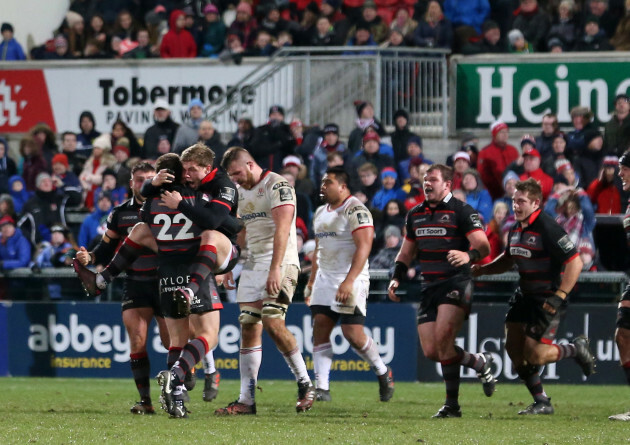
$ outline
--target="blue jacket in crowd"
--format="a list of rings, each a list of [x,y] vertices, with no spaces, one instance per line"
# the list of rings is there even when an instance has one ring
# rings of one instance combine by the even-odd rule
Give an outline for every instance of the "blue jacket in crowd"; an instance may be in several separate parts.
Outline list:
[[[13,37],[10,41],[3,40],[0,44],[0,61],[4,60],[11,61],[26,60],[25,54],[21,46]]]
[[[28,240],[22,233],[20,229],[16,228],[14,235],[6,240],[6,242],[0,242],[0,259],[2,262],[2,269],[7,270],[18,268],[25,267],[29,265],[31,258],[31,246]]]

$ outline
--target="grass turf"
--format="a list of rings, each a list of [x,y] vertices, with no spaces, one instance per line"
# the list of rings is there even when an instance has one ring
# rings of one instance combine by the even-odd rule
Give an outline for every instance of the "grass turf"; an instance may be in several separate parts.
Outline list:
[[[611,444],[630,443],[628,423],[608,421],[608,416],[630,409],[628,388],[623,386],[545,385],[557,412],[551,416],[518,416],[517,412],[531,402],[524,385],[500,384],[493,398],[485,398],[480,384],[463,384],[460,393],[463,415],[462,419],[430,419],[443,402],[443,384],[397,383],[394,398],[388,403],[378,402],[377,382],[333,382],[331,388],[332,402],[316,404],[310,412],[298,414],[294,410],[296,385],[288,381],[260,381],[257,396],[257,416],[214,417],[213,410],[236,399],[240,382],[222,380],[218,399],[210,403],[202,402],[200,386],[190,393],[191,400],[187,405],[192,412],[189,419],[171,419],[159,409],[157,384],[151,383],[156,416],[138,416],[128,413],[137,396],[132,379],[0,378],[0,444],[50,443],[55,444],[117,443],[160,444],[168,443],[187,444],[203,443],[226,444],[248,443],[275,444],[324,444],[328,443],[387,444],[421,443],[436,444],[545,444],[568,443]]]

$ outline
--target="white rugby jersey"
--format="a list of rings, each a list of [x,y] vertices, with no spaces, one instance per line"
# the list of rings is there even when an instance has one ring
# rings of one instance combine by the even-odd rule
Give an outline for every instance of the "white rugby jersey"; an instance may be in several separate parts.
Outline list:
[[[293,205],[293,217],[283,265],[299,265],[296,237],[296,198],[294,190],[288,183],[285,178],[273,172],[268,171],[263,173],[259,182],[250,190],[240,187],[239,194],[238,213],[245,225],[247,242],[249,253],[249,261],[270,265],[272,260],[274,235],[276,227],[271,214],[272,209],[286,205]]]
[[[313,220],[313,226],[318,245],[317,255],[319,270],[331,274],[339,274],[346,275],[350,270],[352,259],[356,249],[352,234],[356,230],[367,227],[373,227],[372,213],[355,197],[350,195],[339,208],[331,210],[329,205],[320,206],[316,211]],[[359,277],[369,279],[368,263],[367,261]]]

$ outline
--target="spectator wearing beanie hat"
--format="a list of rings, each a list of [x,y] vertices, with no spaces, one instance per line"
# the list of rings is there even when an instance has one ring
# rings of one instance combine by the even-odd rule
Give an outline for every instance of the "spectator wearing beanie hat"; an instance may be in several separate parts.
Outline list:
[[[381,179],[382,187],[375,194],[372,201],[372,207],[381,211],[383,211],[390,200],[397,200],[404,201],[407,196],[405,192],[396,186],[398,175],[393,167],[384,167],[381,172]]]
[[[385,154],[380,151],[380,139],[378,133],[371,131],[364,134],[363,139],[363,149],[356,154],[352,159],[349,170],[351,177],[351,185],[357,189],[360,187],[360,180],[358,174],[358,168],[366,163],[372,163],[377,167],[378,171],[382,171],[386,167],[394,167],[393,157],[389,155]]]
[[[501,182],[502,174],[510,164],[519,158],[519,152],[515,147],[507,143],[509,136],[509,130],[507,124],[501,121],[497,121],[491,125],[492,141],[480,151],[477,162],[477,166],[481,179],[491,196],[493,200],[503,196],[504,192]]]
[[[291,130],[289,125],[284,120],[284,108],[279,105],[272,105],[269,110],[269,119],[267,123],[255,128],[251,142],[249,151],[253,158],[263,169],[268,169],[278,173],[282,168],[282,160],[287,156],[295,153],[296,145],[296,141]]]
[[[28,240],[22,233],[20,229],[16,228],[16,222],[11,216],[5,215],[0,220],[0,270],[10,270],[23,267],[27,267],[31,258],[31,246]]]
[[[353,103],[358,117],[355,122],[356,126],[350,133],[348,143],[348,147],[351,153],[356,153],[361,149],[363,136],[366,129],[371,126],[376,130],[380,137],[386,136],[386,133],[382,124],[375,116],[374,106],[369,102],[361,100],[358,100]]]
[[[394,159],[397,165],[402,161],[408,158],[407,149],[407,143],[410,137],[415,136],[420,137],[409,130],[409,113],[404,109],[397,109],[394,114],[394,119],[395,129],[391,136],[392,144],[394,155]],[[422,141],[420,138],[420,146],[422,146]]]
[[[125,137],[119,139],[113,149],[113,154],[116,159],[116,163],[110,168],[116,173],[117,181],[117,186],[127,186],[131,174],[131,170],[129,166],[129,161],[130,151],[128,145],[126,144],[127,140]]]
[[[199,139],[199,128],[204,116],[204,104],[200,99],[194,98],[189,103],[188,110],[189,118],[180,125],[177,130],[174,138],[172,152],[177,153],[182,153],[187,148],[195,144]]]
[[[524,181],[530,178],[533,178],[541,185],[543,198],[543,202],[545,202],[549,196],[552,190],[554,182],[552,177],[543,172],[540,166],[541,164],[541,157],[535,146],[528,146],[523,150],[524,168],[524,173],[520,175],[520,180]]]
[[[37,177],[36,181],[37,187],[35,192],[23,206],[21,218],[26,220],[21,226],[23,233],[35,244],[44,241],[50,241],[50,228],[55,224],[64,223],[65,210],[68,198],[56,190],[51,175],[46,172],[42,172]]]
[[[316,187],[319,187],[322,178],[328,167],[328,163],[327,156],[331,153],[338,152],[346,164],[349,158],[349,153],[345,144],[339,140],[339,126],[334,123],[327,123],[323,129],[323,138],[314,151],[312,157],[310,172],[311,179]]]
[[[619,159],[617,156],[605,156],[602,168],[598,177],[588,186],[587,193],[597,213],[610,214],[617,214],[621,213],[621,197],[622,185],[617,176]]]
[[[95,198],[96,204],[94,211],[87,216],[81,225],[78,238],[78,246],[85,246],[88,251],[92,251],[97,241],[107,230],[107,218],[113,206],[111,194],[107,192],[102,192]]]
[[[95,196],[99,196],[104,193],[109,194],[113,205],[116,206],[127,200],[127,188],[124,186],[117,186],[117,173],[112,169],[109,168],[103,171],[102,178],[103,178],[101,186],[95,190]]]
[[[87,193],[85,199],[85,206],[92,209],[94,205],[94,192],[102,181],[102,174],[105,169],[113,166],[116,162],[116,158],[110,153],[111,149],[111,138],[106,133],[94,139],[92,154],[86,162],[79,178],[82,187]]]
[[[507,205],[508,209],[508,214],[513,216],[513,206],[512,208],[513,196],[515,189],[516,183],[519,182],[519,175],[512,171],[508,170],[503,177],[502,181],[505,192],[504,196],[494,201],[497,202],[499,201],[503,202]]]
[[[67,206],[78,206],[82,204],[83,192],[79,179],[73,172],[69,170],[69,164],[67,156],[61,152],[52,157],[52,177],[53,183],[57,191],[57,193],[67,197]]]
[[[256,35],[256,31],[258,27],[257,21],[253,16],[252,6],[248,3],[242,0],[236,7],[236,17],[229,27],[227,31],[238,31],[243,36],[242,43],[244,48],[246,49],[253,46]]]
[[[461,183],[463,178],[463,174],[471,167],[470,157],[468,153],[464,151],[459,151],[453,155],[453,169],[452,190],[461,189]]]
[[[423,152],[422,144],[422,140],[419,136],[413,135],[408,139],[407,146],[407,154],[408,158],[398,163],[398,170],[401,180],[407,180],[409,177],[409,166],[412,159],[419,158],[422,163],[432,164],[434,162],[424,157]]]
[[[321,7],[321,15],[327,17],[332,26],[335,39],[332,43],[336,46],[341,46],[345,45],[346,37],[348,35],[351,24],[344,14],[340,10],[342,4],[341,0],[322,0]]]

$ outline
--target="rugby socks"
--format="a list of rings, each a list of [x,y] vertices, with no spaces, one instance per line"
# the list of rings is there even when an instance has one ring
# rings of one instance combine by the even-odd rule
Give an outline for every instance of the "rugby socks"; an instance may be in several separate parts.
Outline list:
[[[322,344],[313,347],[313,354],[314,370],[317,388],[324,390],[329,390],[329,378],[333,355],[332,347],[330,342]]]
[[[127,236],[110,262],[100,274],[102,278],[106,283],[110,282],[123,271],[129,268],[132,263],[142,254],[143,247],[130,239]],[[98,274],[97,276],[97,285],[99,285]]]
[[[195,296],[198,293],[200,286],[205,280],[215,267],[217,262],[217,254],[216,247],[211,245],[201,245],[197,255],[194,259],[189,269],[190,275],[190,281],[187,286],[192,291]]]
[[[253,405],[255,402],[255,394],[258,372],[260,367],[262,356],[262,345],[249,348],[241,348],[239,364],[241,381],[240,395],[239,396],[238,402],[248,405]]]
[[[569,343],[570,344],[555,344],[551,345],[554,346],[558,351],[558,357],[556,361],[559,361],[565,358],[575,357],[576,355],[576,348],[573,344]]]
[[[622,366],[624,370],[628,384],[630,384],[630,361],[627,362],[622,365]]]
[[[171,369],[175,363],[176,363],[180,356],[182,351],[182,348],[178,347],[170,347],[168,351],[167,358],[167,369]]]
[[[213,373],[216,371],[214,359],[213,354],[213,350],[209,350],[202,359],[204,371],[205,376]]]
[[[480,372],[483,368],[485,361],[481,358],[480,354],[472,354],[464,350],[458,346],[455,346],[455,349],[458,355],[460,365],[465,367],[474,369],[475,371]]]
[[[307,371],[305,362],[302,355],[299,350],[297,346],[292,350],[282,354],[287,364],[296,378],[297,383],[310,382],[310,378]]]
[[[446,396],[445,405],[455,408],[459,407],[458,399],[460,383],[460,370],[461,366],[459,362],[461,361],[459,354],[458,355],[448,360],[440,361],[444,381],[446,388]]]
[[[174,385],[179,385],[183,383],[186,373],[195,368],[194,367],[208,351],[208,345],[206,340],[202,337],[197,337],[187,343],[185,347],[182,349],[180,357],[170,370],[174,378]]]
[[[385,374],[387,371],[387,367],[382,360],[379,353],[376,345],[371,337],[367,337],[367,340],[364,346],[359,350],[353,348],[356,354],[360,356],[363,360],[367,361],[378,376]]]
[[[135,383],[141,399],[141,401],[151,404],[150,389],[150,362],[146,350],[145,352],[134,354],[130,354],[130,365]]]
[[[518,367],[516,370],[519,376],[524,382],[535,402],[548,402],[549,398],[546,394],[543,388],[539,373],[540,368],[538,366],[530,365]]]

